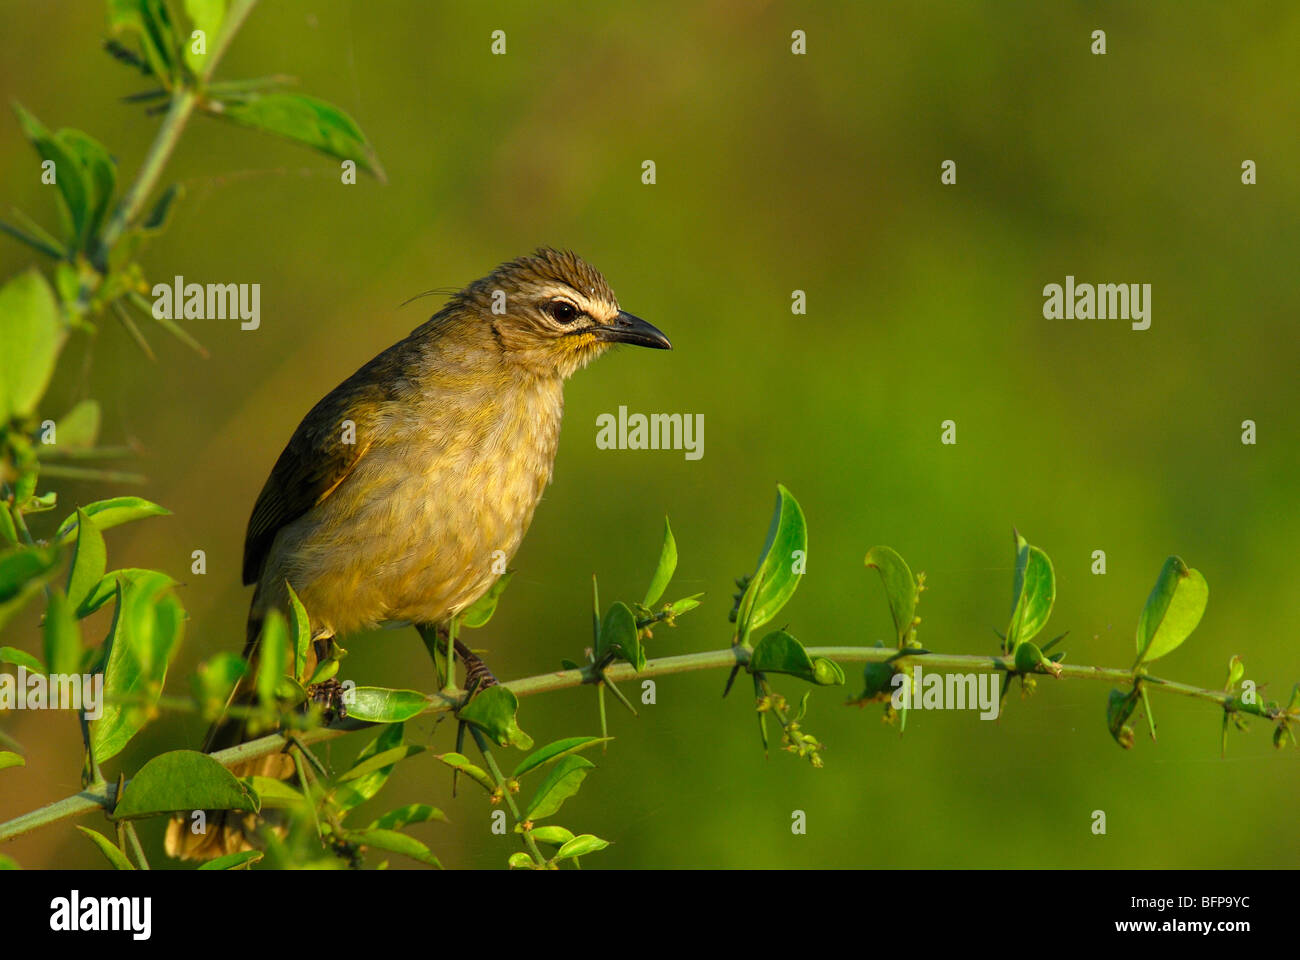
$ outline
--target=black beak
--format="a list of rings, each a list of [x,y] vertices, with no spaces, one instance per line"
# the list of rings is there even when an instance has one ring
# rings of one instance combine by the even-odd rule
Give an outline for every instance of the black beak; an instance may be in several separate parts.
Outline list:
[[[666,336],[654,326],[643,320],[621,310],[612,324],[599,326],[593,331],[598,339],[608,342],[624,343],[659,349],[672,349],[672,345]]]

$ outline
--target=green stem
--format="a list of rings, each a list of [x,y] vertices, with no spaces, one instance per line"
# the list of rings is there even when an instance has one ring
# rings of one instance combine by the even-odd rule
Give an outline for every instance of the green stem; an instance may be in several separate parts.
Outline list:
[[[202,80],[205,84],[210,80],[212,73],[255,4],[258,0],[231,0],[225,15],[223,26],[215,46],[204,67]]]
[[[471,725],[469,729],[493,776],[517,824],[522,823],[523,818],[505,777],[498,765],[481,732]],[[546,861],[529,830],[524,830],[522,834],[525,844],[538,866],[545,866]]]
[[[12,515],[15,525],[25,544],[29,546],[35,546],[35,541],[30,532],[19,504],[15,502],[12,509]]]
[[[742,645],[718,650],[649,660],[639,672],[627,663],[614,663],[605,669],[606,676],[614,680],[654,677],[688,672],[744,666],[750,654]],[[102,784],[103,794],[91,792],[102,785],[93,785],[90,789],[0,824],[0,841],[8,840],[42,826],[104,808],[112,809],[114,788]],[[947,668],[956,671],[997,671],[1015,673],[1013,656],[950,655],[926,652],[911,654],[896,661],[901,673],[907,660],[915,660],[929,667]],[[593,664],[581,669],[552,672],[501,684],[519,697],[578,687],[597,680]],[[1233,694],[1140,674],[1142,681],[1157,689],[1212,703],[1230,712],[1246,712],[1273,720],[1279,714],[1262,708],[1244,710]],[[280,751],[285,746],[283,733],[276,733],[212,754],[213,758],[227,767]],[[806,648],[809,655],[847,662],[881,662],[898,656],[898,650],[886,647],[831,646]],[[1062,665],[1061,679],[1087,679],[1132,686],[1136,676],[1128,669]],[[304,744],[335,738],[373,724],[350,720],[331,727],[314,727],[298,735]],[[457,690],[453,695],[433,694],[423,715],[453,711],[460,706],[464,691]]]
[[[306,805],[312,826],[319,840],[323,841],[320,823],[316,811],[316,802],[313,789],[314,781],[309,779],[303,758],[305,749],[296,745],[290,749],[298,778],[307,801]]]
[[[454,616],[448,623],[448,632],[445,651],[446,677],[442,692],[444,696],[455,689],[455,641],[457,630],[457,620]]]
[[[94,261],[97,268],[102,272],[107,268],[108,253],[142,211],[146,200],[155,187],[163,169],[175,148],[189,118],[198,102],[198,92],[188,88],[179,88],[174,93],[167,112],[141,167],[135,179],[117,206],[96,247]],[[219,55],[218,51],[213,57],[213,62]]]
[[[149,479],[141,474],[123,471],[99,469],[52,463],[43,463],[40,472],[42,477],[54,477],[78,480],[94,480],[112,483],[143,484]]]
[[[306,745],[302,741],[300,737],[290,732],[286,737],[289,741],[302,755],[311,765],[318,775],[328,780],[331,775],[324,765]],[[303,781],[305,786],[306,781]]]
[[[134,854],[140,869],[145,870],[151,870],[150,866],[145,856],[138,834],[132,821],[120,821],[124,826],[124,831],[129,843],[131,850]]]
[[[104,780],[93,752],[90,739],[88,722],[84,710],[79,712],[79,726],[86,752],[87,766],[90,773],[92,782],[97,784]],[[31,534],[19,505],[15,502],[11,512],[16,527],[25,543],[30,546],[35,546],[35,542]],[[51,595],[51,587],[47,584],[45,592],[48,599]],[[6,483],[6,491],[9,489]]]
[[[89,729],[89,723],[84,710],[78,712],[81,733],[89,771],[93,783],[98,783],[104,780],[92,747]]]
[[[199,92],[191,87],[179,87],[173,93],[167,112],[141,167],[135,179],[122,198],[100,237],[92,260],[101,273],[107,269],[108,253],[141,213],[200,98]],[[206,83],[257,0],[231,0],[221,33],[204,67],[201,82]],[[89,295],[90,291],[83,291],[83,299]],[[84,302],[79,305],[84,309],[89,303]]]

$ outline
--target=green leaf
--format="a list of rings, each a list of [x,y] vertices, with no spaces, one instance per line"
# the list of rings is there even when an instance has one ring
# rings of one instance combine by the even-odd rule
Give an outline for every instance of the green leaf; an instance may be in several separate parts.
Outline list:
[[[323,682],[335,676],[340,668],[340,663],[338,659],[334,658],[329,658],[318,663],[314,671],[308,681],[308,686]]]
[[[533,770],[599,743],[607,742],[613,738],[589,736],[585,737],[571,737],[555,741],[536,750],[523,759],[514,770],[511,776],[517,778]]]
[[[167,577],[160,572],[143,568],[121,568],[106,573],[89,593],[76,612],[79,618],[83,618],[91,614],[116,597],[118,583],[125,584],[146,577]],[[177,585],[175,581],[168,578],[172,586]]]
[[[640,643],[635,616],[630,608],[622,602],[615,602],[607,611],[601,623],[596,652],[597,661],[612,653],[631,664],[638,671],[645,666],[646,658]]]
[[[81,508],[84,513],[94,519],[98,528],[102,531],[138,519],[151,516],[170,515],[171,511],[142,498],[133,496],[121,496],[91,503]],[[55,537],[59,542],[70,542],[74,537],[77,527],[77,515],[73,514],[66,518],[57,530]]]
[[[240,783],[259,801],[258,810],[262,811],[273,809],[296,809],[305,808],[306,799],[302,793],[284,781],[270,777],[254,775],[241,778]]]
[[[514,575],[514,571],[508,571],[498,578],[486,592],[460,615],[460,626],[472,628],[478,628],[487,624],[495,612],[500,598]]]
[[[904,643],[913,625],[917,595],[915,579],[908,565],[897,552],[886,546],[877,546],[870,549],[865,559],[866,566],[877,570],[881,577],[894,623],[896,636],[900,646]]]
[[[492,795],[498,787],[486,771],[470,762],[464,755],[454,752],[434,756],[438,761],[468,776],[476,782]]]
[[[30,672],[44,674],[48,672],[42,662],[34,656],[11,646],[2,646],[0,650],[0,664],[9,663],[23,667]]]
[[[368,722],[383,723],[400,723],[419,715],[429,707],[429,700],[424,694],[417,691],[364,686],[359,686],[351,689],[345,702],[349,717]]]
[[[594,764],[580,756],[571,755],[562,759],[552,770],[536,791],[525,812],[525,819],[535,821],[552,815],[558,811],[564,802],[578,792],[589,770],[594,768]]]
[[[51,674],[71,675],[79,673],[82,654],[81,637],[71,603],[60,590],[54,589],[50,594],[43,626],[43,644],[45,661]]]
[[[143,220],[138,228],[139,232],[147,236],[157,235],[165,230],[175,202],[183,197],[185,193],[184,185],[177,183],[173,183],[166,188],[155,203],[147,217]]]
[[[197,77],[202,77],[208,58],[216,48],[216,44],[225,15],[225,0],[184,0],[184,8],[195,30],[204,31],[204,54],[194,53],[194,39],[192,35],[182,41],[185,61],[191,72]]]
[[[1042,550],[1030,544],[1015,530],[1016,563],[1013,585],[1013,601],[1011,618],[1006,637],[1006,650],[1013,651],[1021,643],[1032,639],[1045,626],[1053,606],[1055,597],[1054,571],[1050,560]]]
[[[67,334],[54,294],[46,280],[36,269],[32,268],[8,281],[0,290],[0,423],[31,416],[46,389]]]
[[[295,707],[305,702],[309,697],[305,686],[290,675],[282,675],[277,682],[275,693],[276,699],[284,706]]]
[[[91,182],[80,160],[61,137],[56,136],[20,105],[15,103],[14,108],[25,136],[32,144],[43,162],[53,162],[60,217],[64,225],[66,245],[73,249],[83,249],[93,203]]]
[[[78,510],[76,528],[78,532],[68,576],[67,596],[73,610],[80,610],[104,576],[106,567],[106,548],[104,539],[96,523],[82,510]]]
[[[54,266],[54,290],[59,301],[64,304],[75,303],[80,294],[82,283],[82,278],[77,268],[67,261],[61,261]]]
[[[344,811],[350,810],[371,798],[384,786],[395,766],[392,764],[358,777],[334,791],[334,801]],[[404,733],[404,726],[401,722],[388,726],[358,754],[355,763],[360,764],[377,755],[395,748],[402,744]]]
[[[818,685],[839,685],[844,683],[844,672],[835,662],[825,658],[811,658],[801,643],[786,631],[780,630],[768,634],[756,645],[749,660],[748,669],[751,673],[779,673],[791,675]]]
[[[1167,559],[1142,611],[1137,630],[1137,660],[1134,667],[1155,660],[1171,652],[1183,643],[1200,622],[1208,602],[1208,584],[1198,570],[1188,568],[1178,556],[1172,556]]]
[[[516,715],[519,703],[514,693],[502,685],[495,685],[480,692],[456,713],[458,718],[484,731],[495,742],[503,747],[512,746],[522,750],[532,749],[533,739],[518,727]]]
[[[113,812],[114,819],[134,819],[169,813],[198,810],[233,810],[257,812],[260,806],[257,797],[223,765],[206,754],[189,750],[176,750],[159,755],[148,761],[129,782]]]
[[[260,861],[264,856],[263,851],[249,850],[219,857],[201,864],[197,869],[202,870],[216,871],[235,870]]]
[[[813,681],[818,686],[845,685],[845,675],[841,666],[834,660],[823,657],[813,657],[814,672]]]
[[[104,687],[105,703],[101,717],[91,724],[91,744],[95,758],[102,763],[118,754],[147,721],[149,711],[161,694],[168,665],[181,640],[185,615],[179,600],[171,592],[173,581],[164,574],[157,573],[119,584],[117,603],[108,639]]]
[[[0,855],[0,871],[11,870],[17,870],[21,869],[18,863],[12,858],[5,855]]]
[[[336,783],[344,783],[362,778],[381,770],[389,770],[399,762],[426,750],[425,746],[414,744],[401,744],[360,760],[355,765],[337,778]]]
[[[574,838],[574,834],[566,828],[559,826],[540,826],[531,831],[533,838],[537,843],[560,847]],[[516,825],[516,832],[522,832],[521,825]]]
[[[1131,749],[1134,743],[1134,735],[1131,727],[1126,726],[1127,721],[1135,710],[1139,694],[1134,690],[1127,694],[1117,689],[1111,689],[1108,694],[1107,713],[1107,722],[1109,731],[1117,743],[1125,749]]]
[[[671,617],[675,617],[700,607],[700,600],[705,594],[700,593],[674,601],[666,605],[665,611]]]
[[[794,593],[803,574],[794,570],[797,564],[801,572],[807,553],[807,533],[804,515],[796,499],[784,486],[778,484],[778,495],[766,540],[755,574],[750,580],[741,601],[737,620],[739,642],[746,643],[749,634],[774,618]]]
[[[384,176],[372,149],[357,125],[346,112],[322,100],[296,93],[271,92],[250,94],[231,98],[209,106],[207,111],[215,116],[300,143],[337,159],[354,161],[359,169],[366,171],[382,181]]]
[[[31,496],[23,503],[22,512],[26,514],[32,514],[46,512],[55,508],[57,504],[57,493],[52,491],[40,496]]]
[[[0,627],[4,624],[25,605],[28,600],[56,575],[60,552],[55,547],[33,547],[23,546],[0,553]]]
[[[93,400],[85,400],[75,405],[67,414],[58,420],[55,433],[56,443],[56,451],[91,449],[95,444],[100,429],[101,413],[99,404]]]
[[[258,666],[255,682],[255,691],[259,702],[265,706],[276,707],[276,692],[288,662],[288,642],[284,615],[277,609],[272,608],[264,619],[258,643]]]
[[[223,652],[200,665],[191,678],[191,687],[194,698],[207,715],[220,710],[225,704],[238,683],[248,671],[248,664],[239,656],[230,652]]]
[[[895,670],[893,663],[876,661],[866,663],[863,670],[864,689],[858,700],[860,706],[876,699],[888,699],[894,686],[893,681]],[[883,643],[877,642],[877,647],[883,647]]]
[[[434,820],[446,822],[447,818],[441,810],[426,804],[412,804],[387,812],[372,822],[367,829],[376,829],[395,830],[411,824]]]
[[[442,867],[440,861],[434,856],[426,845],[412,837],[396,831],[383,829],[366,829],[348,832],[347,839],[377,849],[401,854],[421,862],[438,868]]]
[[[610,846],[609,842],[590,834],[584,834],[575,837],[563,844],[555,855],[556,860],[577,857],[602,850]]]
[[[773,672],[793,675],[811,681],[813,674],[813,667],[811,659],[800,642],[787,632],[782,630],[773,632],[765,636],[754,649],[749,662],[750,672]]]
[[[1230,660],[1228,667],[1228,677],[1225,686],[1225,691],[1231,692],[1236,688],[1244,676],[1245,670],[1244,663],[1239,655],[1234,655]]]
[[[19,754],[9,751],[0,751],[0,770],[16,767],[22,767],[26,765],[25,759]]]
[[[0,546],[13,546],[18,544],[19,537],[10,504],[4,500],[0,500]]]
[[[175,78],[175,68],[177,43],[166,7],[162,0],[108,0],[109,31],[116,37],[136,40],[146,62],[155,76],[169,85]]]
[[[106,837],[98,832],[88,828],[77,825],[75,828],[92,840],[115,870],[131,870],[135,869],[129,861],[125,853]]]
[[[529,853],[521,851],[513,853],[509,858],[508,863],[509,869],[539,869]]]
[[[62,129],[56,135],[56,139],[79,166],[86,191],[86,209],[79,238],[80,249],[91,249],[110,206],[116,186],[116,166],[108,151],[96,140],[83,132],[73,129]]]
[[[306,664],[312,645],[312,633],[307,613],[296,592],[286,579],[285,584],[291,606],[292,618],[290,623],[292,643],[295,655],[293,676],[299,679],[306,681]]]
[[[653,605],[659,600],[671,579],[675,571],[677,563],[677,550],[674,538],[667,517],[665,517],[664,539],[658,564],[646,593],[643,603],[648,607]]]
[[[1016,670],[1022,673],[1030,673],[1037,672],[1040,667],[1046,672],[1054,676],[1060,676],[1062,669],[1058,664],[1047,659],[1040,648],[1031,641],[1025,640],[1015,647],[1014,662]]]

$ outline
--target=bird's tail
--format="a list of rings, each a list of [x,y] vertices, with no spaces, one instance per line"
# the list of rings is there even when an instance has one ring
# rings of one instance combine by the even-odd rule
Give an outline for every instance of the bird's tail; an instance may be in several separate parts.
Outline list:
[[[258,848],[256,832],[264,818],[252,814],[228,811],[198,811],[175,815],[168,824],[164,848],[168,856],[184,860],[205,860]],[[292,759],[287,753],[274,753],[233,765],[229,769],[235,777],[263,776],[278,779],[289,779],[295,773]],[[229,748],[252,739],[247,733],[247,722],[244,718],[223,716],[208,730],[202,752],[210,753]],[[262,623],[261,616],[253,613],[257,608],[256,592],[247,625],[246,642],[243,655],[250,668],[244,678],[255,676],[255,664]],[[242,680],[236,687],[227,705],[250,706],[256,701],[252,692]]]

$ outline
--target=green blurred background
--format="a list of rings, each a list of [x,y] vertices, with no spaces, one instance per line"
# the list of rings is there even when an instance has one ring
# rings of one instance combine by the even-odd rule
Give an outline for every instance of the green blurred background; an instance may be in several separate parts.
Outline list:
[[[276,0],[257,7],[217,72],[228,79],[282,72],[351,113],[374,144],[390,182],[340,186],[336,162],[254,132],[195,118],[165,175],[188,186],[169,233],[143,255],[151,279],[261,283],[262,329],[243,333],[234,321],[191,322],[211,360],[155,334],[156,366],[109,319],[83,365],[84,337],[69,346],[46,413],[91,395],[105,406],[104,441],[138,440],[146,489],[57,484],[64,505],[136,491],[176,512],[109,533],[111,566],[155,566],[181,576],[191,621],[173,684],[214,651],[239,649],[249,591],[238,584],[244,524],[265,476],[299,419],[323,393],[435,311],[437,300],[402,301],[432,287],[456,287],[543,243],[572,248],[604,270],[623,305],[671,335],[674,352],[617,351],[573,379],[556,470],[497,618],[473,638],[503,679],[551,670],[589,644],[592,571],[606,601],[641,597],[670,515],[682,558],[669,597],[707,590],[706,605],[652,640],[651,656],[725,646],[733,577],[753,569],[779,480],[799,497],[811,527],[808,575],[782,617],[806,644],[871,644],[891,631],[882,588],[862,558],[872,544],[891,544],[928,577],[920,639],[933,650],[992,653],[1009,609],[1013,523],[1055,560],[1059,594],[1049,631],[1069,630],[1069,662],[1129,666],[1139,611],[1166,555],[1177,553],[1207,576],[1212,597],[1201,627],[1156,672],[1217,688],[1234,653],[1270,697],[1284,700],[1298,678],[1296,326],[1300,195],[1295,4],[1143,3],[420,3]],[[997,723],[966,713],[914,714],[904,737],[833,689],[816,691],[805,726],[827,744],[824,770],[760,748],[747,692],[720,699],[721,672],[661,678],[657,706],[610,714],[616,741],[558,823],[615,841],[590,867],[1259,867],[1296,865],[1300,750],[1274,751],[1264,724],[1218,748],[1219,712],[1183,698],[1153,695],[1161,739],[1122,752],[1105,731],[1105,684],[1043,680],[1028,702],[1014,690]],[[75,126],[104,141],[133,176],[159,121],[120,99],[145,84],[104,55],[101,2],[1,2],[0,91],[52,127]],[[490,835],[487,802],[420,758],[402,765],[373,808],[431,801],[453,821],[412,828],[452,867],[502,867],[516,839]],[[45,713],[6,721],[33,759],[1,780],[0,821],[79,789],[76,723]],[[1153,283],[1152,328],[1134,333],[1123,320],[1044,320],[1041,288],[1070,274],[1080,281]],[[706,453],[596,450],[595,418],[624,404],[632,411],[704,414]],[[411,629],[352,638],[344,676],[364,683],[433,689],[432,667]],[[53,199],[11,114],[0,117],[0,174],[5,200],[53,224]],[[539,742],[598,730],[592,689],[525,700],[520,720]],[[98,853],[65,823],[6,847],[25,866],[101,866]],[[197,722],[152,726],[119,759],[129,773],[155,751],[200,743]],[[407,735],[449,750],[454,726],[417,720]],[[6,238],[0,245],[0,276],[23,270],[34,256]],[[40,642],[32,612],[8,626],[5,641],[34,649]],[[342,763],[370,738],[358,733],[328,749]],[[161,824],[148,824],[146,848],[160,862]],[[207,551],[207,575],[188,575],[192,550]],[[807,31],[808,55],[790,55],[791,30]],[[807,290],[808,315],[790,315],[792,290]],[[507,31],[508,55],[488,54],[494,29]],[[1258,422],[1258,446],[1239,442],[1244,418]],[[944,419],[958,422],[957,446],[939,445]],[[956,186],[939,185],[944,159],[958,162]],[[1107,551],[1108,575],[1088,571],[1094,549]],[[807,836],[790,834],[794,809],[808,813]],[[1088,52],[1096,28],[1107,30],[1107,55]],[[1258,163],[1258,186],[1239,181],[1245,159]],[[1108,835],[1092,835],[1090,814],[1106,811]],[[645,159],[657,162],[657,185],[640,183]]]

